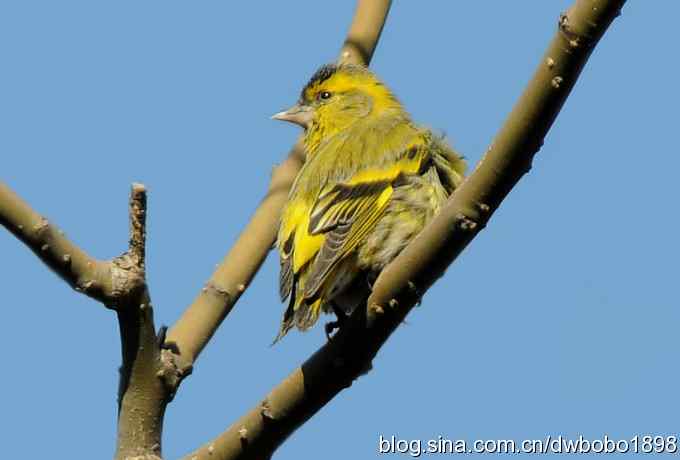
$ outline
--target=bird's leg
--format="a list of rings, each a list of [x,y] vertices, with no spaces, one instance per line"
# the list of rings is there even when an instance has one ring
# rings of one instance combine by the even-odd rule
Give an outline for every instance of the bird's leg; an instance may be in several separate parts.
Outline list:
[[[373,285],[377,279],[378,274],[376,272],[372,271],[365,276],[366,283],[370,291],[374,290],[373,289]]]
[[[330,304],[337,318],[335,321],[331,321],[325,324],[325,332],[327,340],[331,341],[331,335],[333,331],[342,327],[346,322],[349,316],[333,301],[331,301]]]

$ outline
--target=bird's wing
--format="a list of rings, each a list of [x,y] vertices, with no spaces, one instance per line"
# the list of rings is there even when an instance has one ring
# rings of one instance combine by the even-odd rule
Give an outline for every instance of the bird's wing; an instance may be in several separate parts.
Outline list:
[[[346,182],[327,187],[320,195],[311,211],[307,231],[309,235],[324,235],[324,242],[309,270],[304,289],[304,298],[310,298],[316,296],[326,280],[338,263],[354,251],[357,246],[374,228],[387,206],[392,195],[394,182],[401,176],[416,174],[420,171],[427,154],[424,148],[414,147],[398,160],[389,165],[365,169],[356,174]]]
[[[282,301],[288,297],[293,289],[296,277],[305,266],[314,258],[321,248],[324,242],[324,235],[312,235],[308,233],[310,211],[313,204],[300,200],[285,208],[277,243],[279,248],[281,268],[279,282],[279,290]]]
[[[285,251],[281,248],[280,257],[279,291],[281,300],[284,301],[290,295],[293,288],[294,280],[294,276],[292,264],[292,259],[290,256],[291,248]]]
[[[354,185],[339,184],[329,191],[321,196],[311,215],[309,234],[325,234],[325,241],[311,267],[305,286],[304,297],[309,298],[314,296],[336,264],[352,251],[357,245],[372,229],[384,210],[392,194],[392,185],[385,180]]]

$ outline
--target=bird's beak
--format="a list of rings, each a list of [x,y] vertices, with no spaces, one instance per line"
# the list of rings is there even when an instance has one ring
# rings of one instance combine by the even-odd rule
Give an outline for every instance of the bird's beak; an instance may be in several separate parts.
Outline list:
[[[286,121],[299,125],[306,129],[311,124],[313,115],[312,109],[308,106],[298,103],[287,110],[274,114],[271,119]]]

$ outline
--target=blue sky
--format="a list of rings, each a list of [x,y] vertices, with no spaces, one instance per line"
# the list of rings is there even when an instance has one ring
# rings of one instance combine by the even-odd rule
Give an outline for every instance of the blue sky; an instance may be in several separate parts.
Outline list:
[[[376,358],[373,371],[341,394],[290,438],[275,458],[304,459],[319,449],[327,459],[376,458],[379,435],[411,439],[534,439],[551,435],[628,438],[635,435],[678,434],[680,319],[677,291],[680,223],[676,210],[678,158],[677,123],[677,43],[669,38],[680,14],[680,2],[630,2],[597,48],[534,163],[531,173],[521,181],[483,232],[430,291]],[[41,1],[0,3],[0,150],[3,180],[95,257],[110,258],[126,248],[128,189],[133,180],[149,187],[148,274],[158,325],[173,323],[229,248],[266,189],[272,165],[282,160],[299,131],[268,117],[294,102],[301,86],[319,65],[334,59],[352,15],[354,2],[129,2]],[[4,371],[0,389],[4,457],[108,457],[114,448],[120,349],[115,314],[69,289],[8,233],[0,230],[0,266],[3,307],[0,335]],[[533,72],[568,1],[478,2],[395,2],[372,66],[419,121],[445,133],[473,165],[485,150]],[[306,334],[292,333],[271,349],[283,308],[277,298],[277,261],[272,254],[227,321],[223,324],[169,408],[165,423],[164,454],[175,459],[217,435],[325,341],[321,326]]]

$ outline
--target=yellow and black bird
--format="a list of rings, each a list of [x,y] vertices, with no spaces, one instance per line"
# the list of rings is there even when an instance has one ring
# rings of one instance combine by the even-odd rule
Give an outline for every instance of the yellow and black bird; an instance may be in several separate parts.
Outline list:
[[[280,294],[283,301],[290,297],[276,341],[284,336],[293,326],[305,331],[317,321],[320,311],[337,313],[339,320],[370,294],[369,283],[412,239],[438,211],[463,178],[466,163],[441,137],[413,123],[409,115],[389,89],[368,68],[347,64],[323,65],[305,86],[296,105],[272,118],[296,123],[304,128],[305,163],[294,182],[282,214],[277,243],[280,254]]]

